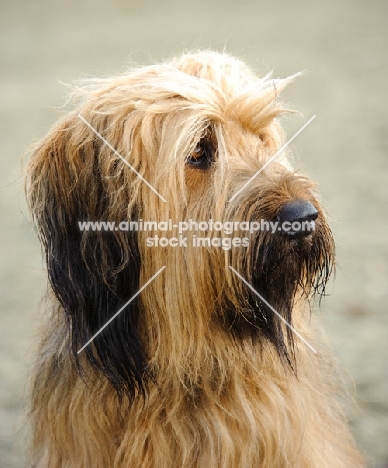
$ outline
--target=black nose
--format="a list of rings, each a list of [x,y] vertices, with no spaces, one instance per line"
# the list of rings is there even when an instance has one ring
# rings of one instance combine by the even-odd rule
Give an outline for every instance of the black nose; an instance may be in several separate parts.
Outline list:
[[[309,236],[315,229],[315,221],[318,216],[318,211],[309,201],[298,199],[287,203],[281,208],[277,216],[277,220],[279,223],[278,230],[282,235],[293,238]]]

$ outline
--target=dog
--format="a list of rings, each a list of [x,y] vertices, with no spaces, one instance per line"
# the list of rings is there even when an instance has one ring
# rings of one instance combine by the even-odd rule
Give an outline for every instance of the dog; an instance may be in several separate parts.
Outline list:
[[[311,310],[312,297],[323,295],[334,266],[334,241],[312,181],[292,168],[280,117],[290,111],[278,96],[292,79],[259,78],[245,63],[224,53],[201,51],[181,55],[165,63],[137,68],[111,78],[95,80],[74,90],[75,105],[37,145],[27,168],[27,200],[45,253],[49,283],[48,308],[32,373],[30,394],[31,458],[33,466],[52,468],[146,468],[254,468],[351,468],[364,466],[364,461],[353,440],[339,401],[342,392],[341,377]],[[95,223],[109,223],[110,229],[96,229]]]

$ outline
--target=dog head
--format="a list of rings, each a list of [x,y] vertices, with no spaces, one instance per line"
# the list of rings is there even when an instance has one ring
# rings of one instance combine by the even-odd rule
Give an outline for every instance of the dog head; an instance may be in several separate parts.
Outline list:
[[[313,291],[323,292],[331,270],[334,249],[331,234],[310,180],[293,172],[284,151],[268,163],[285,142],[278,116],[288,111],[279,100],[279,94],[292,79],[276,80],[269,76],[259,79],[241,62],[229,56],[212,52],[201,52],[182,56],[167,63],[133,70],[124,75],[92,82],[77,92],[78,106],[61,120],[37,146],[28,169],[28,199],[45,251],[50,284],[69,324],[73,352],[79,365],[90,364],[104,374],[120,394],[144,393],[147,381],[157,367],[199,371],[205,356],[214,345],[214,336],[222,336],[221,343],[249,340],[272,347],[289,361],[293,343],[292,331],[285,332],[280,319],[230,268],[236,271],[291,325],[294,301],[309,298]],[[307,234],[296,230],[251,230],[252,223],[271,222],[315,222],[315,229]],[[78,350],[120,310],[162,266],[166,269],[139,295],[78,355]],[[165,222],[169,220],[176,232],[150,232],[140,229],[141,221]],[[79,222],[115,222],[113,230],[81,230]],[[156,234],[166,237],[176,236],[182,245],[156,245]],[[138,229],[120,229],[120,221],[139,222]],[[210,221],[233,227],[233,231],[211,228]],[[208,222],[195,229],[190,231],[190,222]]]

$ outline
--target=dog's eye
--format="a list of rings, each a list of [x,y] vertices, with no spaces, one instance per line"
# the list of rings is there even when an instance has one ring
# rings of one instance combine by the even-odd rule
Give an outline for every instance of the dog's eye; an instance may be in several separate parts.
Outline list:
[[[213,161],[213,156],[214,152],[213,147],[211,143],[205,139],[201,139],[196,146],[189,156],[188,155],[187,162],[188,166],[193,168],[206,169],[210,167]]]

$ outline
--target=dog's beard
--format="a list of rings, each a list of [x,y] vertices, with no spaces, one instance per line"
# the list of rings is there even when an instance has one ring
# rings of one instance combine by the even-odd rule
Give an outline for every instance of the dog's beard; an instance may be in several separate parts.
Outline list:
[[[275,348],[280,357],[292,364],[294,352],[294,335],[292,331],[293,311],[297,301],[310,301],[316,296],[322,297],[325,293],[325,287],[333,269],[334,261],[334,244],[331,232],[324,221],[318,220],[316,224],[316,230],[307,237],[289,239],[277,233],[260,233],[252,242],[250,256],[243,260],[241,274],[258,294],[246,287],[241,309],[237,312],[235,307],[228,308],[227,325],[236,339],[251,339],[262,342],[268,340]],[[275,314],[271,307],[285,320],[288,326]]]

